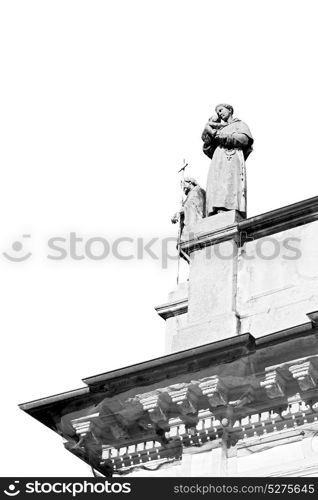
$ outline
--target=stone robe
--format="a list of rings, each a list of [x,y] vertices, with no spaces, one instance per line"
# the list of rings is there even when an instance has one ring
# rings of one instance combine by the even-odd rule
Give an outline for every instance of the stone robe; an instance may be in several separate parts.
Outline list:
[[[245,161],[252,149],[253,139],[250,131],[247,125],[238,119],[235,119],[219,131],[214,138],[205,128],[202,137],[204,141],[203,151],[211,158],[211,162],[208,175],[206,195],[206,215],[213,213],[219,208],[224,208],[230,210],[237,210],[246,218],[246,174]]]
[[[201,187],[197,185],[192,188],[188,194],[183,204],[183,214],[181,222],[182,233],[187,233],[191,231],[196,223],[205,216],[205,191]]]

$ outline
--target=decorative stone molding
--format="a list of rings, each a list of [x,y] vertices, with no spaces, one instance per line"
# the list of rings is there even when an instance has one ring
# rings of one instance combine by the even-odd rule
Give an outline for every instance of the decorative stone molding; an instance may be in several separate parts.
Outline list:
[[[295,433],[298,427],[297,436],[301,435],[300,430],[304,424],[317,425],[318,403],[309,406],[298,394],[288,398],[285,409],[282,413],[277,410],[277,402],[269,403],[268,410],[253,414],[248,414],[235,420],[236,409],[245,398],[249,398],[252,393],[251,385],[241,386],[242,398],[236,401],[229,401],[218,410],[220,420],[216,420],[212,412],[207,409],[177,417],[170,418],[168,422],[170,429],[169,439],[164,443],[157,439],[135,441],[128,446],[122,443],[117,447],[103,445],[100,470],[108,466],[114,471],[133,469],[143,464],[148,464],[153,467],[180,459],[183,453],[195,453],[198,448],[213,449],[220,446],[222,441],[230,451],[239,442],[247,444],[262,435],[262,438],[288,440],[291,432]],[[207,381],[203,380],[196,382],[179,384],[138,396],[138,401],[143,401],[144,407],[155,411],[164,402],[170,405],[182,404],[194,395],[200,395],[199,384]],[[91,423],[94,427],[94,420],[99,420],[101,416],[97,413],[72,421],[72,425],[83,440],[91,434]],[[275,383],[284,385],[280,379],[281,375],[277,370],[271,369],[267,373],[267,383],[273,373],[277,371]],[[190,425],[186,423],[187,418],[194,419],[198,418],[197,424]],[[81,449],[78,444],[72,451]],[[116,424],[113,420],[112,433]],[[217,377],[212,377],[215,383]],[[269,408],[275,406],[275,411]]]
[[[249,384],[241,387],[241,394],[239,399],[233,401],[229,401],[228,403],[233,409],[242,407],[249,404],[253,401],[255,396],[254,392],[254,388]]]
[[[137,467],[142,464],[149,464],[158,465],[160,461],[166,461],[180,459],[182,453],[196,453],[199,447],[211,450],[221,446],[221,440],[228,448],[229,452],[240,441],[240,447],[248,447],[250,443],[260,443],[259,437],[262,437],[262,443],[281,441],[281,443],[288,442],[292,439],[303,439],[303,425],[308,423],[311,429],[318,424],[317,420],[318,404],[315,404],[316,410],[294,395],[289,401],[284,412],[284,418],[278,413],[273,410],[248,415],[242,418],[232,426],[229,417],[224,417],[219,421],[213,421],[211,413],[206,410],[199,412],[200,421],[196,427],[187,428],[178,417],[169,420],[170,429],[175,428],[175,432],[171,435],[168,444],[163,445],[157,441],[139,442],[129,446],[118,448],[103,447],[103,459],[108,460],[114,465],[114,471]]]
[[[77,434],[83,437],[94,431],[93,427],[94,425],[94,421],[98,422],[102,422],[104,426],[109,428],[115,440],[120,440],[128,437],[128,433],[126,428],[117,421],[113,415],[105,415],[101,417],[99,413],[95,413],[84,417],[72,420],[71,423]]]
[[[99,413],[95,413],[90,415],[72,420],[71,424],[75,430],[77,435],[83,436],[87,435],[91,430],[93,420],[94,420],[99,417]]]
[[[103,424],[104,425],[109,428],[115,440],[121,440],[129,437],[129,434],[127,428],[120,422],[116,419],[114,415],[110,414],[109,415],[105,415],[101,417]]]
[[[305,391],[313,389],[317,386],[318,380],[318,372],[311,361],[309,360],[299,364],[293,365],[289,367],[289,370],[297,381],[301,391]]]
[[[168,418],[167,411],[168,411],[171,400],[170,396],[166,393],[162,392],[152,392],[140,395],[139,394],[138,398],[143,407],[144,410],[148,412],[149,417],[152,422],[156,424],[163,421],[167,422]]]
[[[209,402],[211,408],[216,408],[214,407],[226,405],[228,400],[227,395],[227,390],[220,380],[218,376],[212,376],[200,380],[199,387],[202,392],[202,394],[206,396]]]
[[[129,435],[126,429],[117,422],[114,419],[110,424],[109,426],[113,436],[116,440],[121,440],[129,437]]]
[[[214,228],[208,229],[205,231],[189,234],[189,238],[185,241],[181,241],[181,250],[189,254],[195,250],[203,248],[212,245],[220,244],[222,242],[230,240],[235,240],[239,234],[238,227],[238,221],[234,221],[235,217],[239,217],[235,214],[229,214],[233,217],[233,222],[228,224],[226,227]],[[204,218],[204,222],[205,221],[211,222],[209,217],[209,220]]]
[[[168,391],[170,397],[173,403],[177,404],[181,414],[186,415],[192,413],[197,413],[198,409],[197,407],[199,398],[202,394],[200,390],[197,385],[193,384],[177,384],[175,385],[169,386]]]
[[[91,430],[91,421],[87,420],[89,421],[81,422],[72,421],[72,425],[78,435],[83,436],[87,435]]]
[[[317,220],[318,206],[318,196],[311,198],[283,207],[243,220],[239,222],[239,230],[246,233],[254,239],[264,237],[279,232],[290,229],[292,227],[300,226]]]
[[[265,373],[265,380],[260,381],[260,386],[264,388],[268,397],[272,399],[281,397],[285,397],[286,385],[285,381],[279,372],[279,371],[274,369]]]
[[[166,320],[167,319],[171,317],[186,314],[188,310],[188,300],[187,298],[183,298],[169,303],[166,303],[156,307],[155,308],[159,316]]]

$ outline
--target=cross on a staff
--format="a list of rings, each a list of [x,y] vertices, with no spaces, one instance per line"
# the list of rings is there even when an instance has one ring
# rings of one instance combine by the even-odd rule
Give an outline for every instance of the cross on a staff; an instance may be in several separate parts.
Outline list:
[[[188,161],[187,163],[185,159],[183,159],[183,165],[180,169],[179,168],[178,175],[181,171],[182,173],[181,185],[183,186],[184,181],[185,177],[185,169],[189,166]],[[183,191],[182,189],[181,202],[181,206],[183,203]]]
[[[188,164],[184,158],[183,160],[183,165],[179,171],[177,172],[180,173],[182,171],[184,171],[186,167],[187,169],[188,165]]]
[[[180,266],[180,258],[181,250],[180,245],[181,241],[182,221],[180,216],[179,221],[178,240],[177,244],[178,254],[178,260],[177,281],[177,285],[179,284]],[[179,169],[178,174],[182,171],[182,179],[181,183],[182,187],[184,182],[185,176],[185,169],[189,166],[188,161],[187,163],[185,159],[183,159],[183,166]],[[184,196],[183,198],[184,193],[182,188],[181,202],[181,206],[182,206],[184,202]]]
[[[182,172],[182,181],[184,181],[184,177],[185,169],[189,166],[188,161],[187,163],[185,159],[183,159],[183,165],[178,172],[178,173]]]

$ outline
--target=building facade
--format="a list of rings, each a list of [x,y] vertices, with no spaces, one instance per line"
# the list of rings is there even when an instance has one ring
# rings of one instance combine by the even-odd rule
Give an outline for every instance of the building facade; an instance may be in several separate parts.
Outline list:
[[[85,386],[81,389],[21,405],[22,409],[63,437],[66,448],[103,475],[164,476],[314,476],[318,475],[318,196],[259,216],[243,219],[234,209],[200,220],[181,243],[181,253],[190,263],[189,280],[170,293],[168,301],[155,309],[166,323],[166,355],[154,360],[84,379]]]

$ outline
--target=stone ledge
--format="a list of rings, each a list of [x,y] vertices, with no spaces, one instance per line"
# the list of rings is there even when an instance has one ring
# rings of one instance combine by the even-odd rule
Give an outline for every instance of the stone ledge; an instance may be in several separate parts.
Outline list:
[[[254,239],[263,237],[275,233],[318,220],[318,197],[314,197],[268,212],[243,220],[238,224],[240,233],[245,233]]]
[[[186,236],[189,238],[181,243],[181,250],[189,254],[196,249],[219,243],[234,238],[235,238],[241,246],[247,238],[251,238],[256,239],[280,232],[318,220],[318,197],[315,197],[299,202],[262,214],[247,219],[243,219],[234,211],[230,211],[223,214],[214,215],[200,221],[194,228],[193,232]]]
[[[312,322],[308,322],[283,330],[258,337],[255,341],[257,347],[269,346],[282,343],[285,340],[289,340],[295,338],[300,338],[306,336],[314,335],[318,333],[313,327]]]
[[[242,218],[236,211],[233,210],[208,217],[203,219],[194,226],[193,232],[186,234],[181,241],[181,250],[189,253],[196,249],[215,244],[231,239],[238,234],[238,225]]]
[[[155,309],[159,316],[166,320],[166,319],[171,317],[176,316],[187,313],[188,309],[188,299],[186,298],[184,299],[183,299],[167,303],[155,307]]]
[[[120,369],[83,379],[84,383],[90,386],[91,390],[94,386],[98,387],[105,384],[111,383],[120,387],[124,379],[129,379],[138,378],[139,384],[144,383],[143,377],[154,377],[156,372],[159,370],[161,374],[161,378],[167,378],[171,374],[182,373],[176,367],[184,366],[182,371],[187,372],[187,364],[195,362],[199,368],[201,362],[206,363],[208,358],[212,362],[216,360],[220,363],[226,361],[229,357],[232,361],[237,357],[242,356],[254,351],[255,338],[248,333],[245,334],[236,336],[180,351],[172,354]]]

